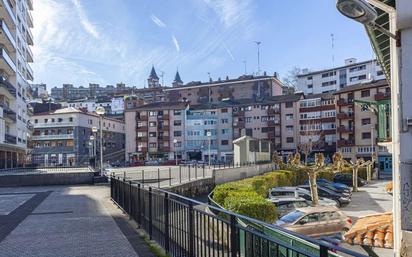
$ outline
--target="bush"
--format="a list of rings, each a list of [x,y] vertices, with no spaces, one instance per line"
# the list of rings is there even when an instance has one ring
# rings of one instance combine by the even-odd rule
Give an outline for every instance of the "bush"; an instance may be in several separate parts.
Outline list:
[[[276,208],[273,203],[266,200],[262,197],[257,195],[254,197],[250,195],[244,195],[240,192],[239,194],[227,197],[224,203],[224,208],[243,215],[270,223],[272,223],[276,220],[277,216]]]
[[[253,190],[252,186],[245,184],[244,184],[237,182],[229,182],[231,183],[227,183],[220,185],[216,186],[214,190],[213,191],[213,200],[217,202],[221,207],[224,203],[225,198],[226,198],[231,194],[235,192],[253,192]]]

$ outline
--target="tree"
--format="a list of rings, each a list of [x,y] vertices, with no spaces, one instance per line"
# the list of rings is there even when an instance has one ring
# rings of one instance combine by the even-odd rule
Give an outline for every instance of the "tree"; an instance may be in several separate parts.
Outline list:
[[[297,76],[303,73],[302,69],[298,67],[293,67],[291,71],[290,69],[287,74],[283,79],[283,83],[288,86],[290,87],[297,88],[297,83],[298,79]]]
[[[297,147],[300,152],[304,153],[305,157],[305,165],[307,165],[308,156],[313,152],[313,150],[321,145],[324,139],[324,135],[321,131],[319,134],[319,139],[315,141],[312,140],[312,138],[313,137],[309,138],[308,142],[298,144]],[[307,129],[303,131],[301,131],[301,135],[303,136],[307,136],[308,137],[314,135]],[[310,126],[310,125],[315,123],[311,122],[310,122],[306,125]]]

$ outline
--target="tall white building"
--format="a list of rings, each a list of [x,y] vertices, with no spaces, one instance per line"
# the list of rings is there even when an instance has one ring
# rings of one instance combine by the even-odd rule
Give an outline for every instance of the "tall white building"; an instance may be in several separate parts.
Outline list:
[[[306,94],[316,94],[333,92],[345,87],[346,86],[383,79],[385,79],[384,73],[376,60],[371,60],[358,63],[355,58],[345,59],[345,65],[340,67],[311,72],[306,69],[301,75],[298,75],[298,80],[297,84],[298,90],[302,91]]]
[[[30,97],[29,82],[33,80],[33,72],[28,63],[33,61],[33,56],[30,46],[33,45],[33,37],[31,31],[33,24],[32,17],[30,13],[33,9],[33,5],[32,0],[0,0],[0,106],[0,168],[8,168],[23,165],[27,149],[28,131],[28,112],[27,103]]]

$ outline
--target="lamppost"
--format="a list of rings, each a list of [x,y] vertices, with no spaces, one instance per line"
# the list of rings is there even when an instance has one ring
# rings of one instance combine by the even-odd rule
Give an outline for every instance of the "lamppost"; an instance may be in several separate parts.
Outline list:
[[[97,107],[95,112],[99,115],[99,119],[100,133],[100,174],[102,177],[103,173],[103,131],[102,133],[103,125],[102,123],[103,119],[103,115],[105,114],[105,110],[103,107],[99,106],[100,107]]]
[[[177,146],[176,145],[178,141],[179,140],[175,139],[173,140],[175,151],[175,157],[176,167],[178,165],[177,154],[177,149],[176,151]]]
[[[89,139],[90,139],[89,144],[89,145],[91,148],[91,155],[93,159],[93,165],[95,165],[95,158],[96,160],[95,153],[95,145],[94,143],[95,139],[94,135],[91,135]]]
[[[208,159],[209,169],[211,165],[211,135],[212,135],[211,131],[209,131],[207,132],[208,142]]]
[[[94,126],[92,128],[93,137],[94,137],[93,143],[94,155],[93,154],[94,158],[94,167],[97,167],[97,149],[96,145],[97,137],[98,128]]]

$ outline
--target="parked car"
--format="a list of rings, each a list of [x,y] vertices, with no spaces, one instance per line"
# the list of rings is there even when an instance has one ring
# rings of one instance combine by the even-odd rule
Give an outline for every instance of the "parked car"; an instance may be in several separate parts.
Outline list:
[[[341,183],[337,183],[330,181],[326,179],[317,179],[317,185],[321,185],[324,186],[328,185],[329,187],[333,187],[336,191],[343,192],[350,192],[351,190],[351,188],[350,187],[346,185]],[[309,183],[309,181],[307,180],[303,183],[306,185],[310,184]]]
[[[157,160],[148,160],[144,162],[145,166],[156,166],[160,165],[160,162]]]
[[[298,208],[307,207],[311,205],[310,201],[308,201],[301,197],[294,197],[287,196],[283,197],[279,197],[270,199],[267,200],[273,203],[276,207],[278,217],[281,217],[293,211]]]
[[[280,218],[276,223],[276,225],[280,226],[292,231],[316,238],[319,238],[325,236],[332,236],[338,234],[344,235],[352,226],[352,220],[336,207],[328,206],[322,207],[311,207],[299,208],[292,212]]]
[[[292,197],[301,197],[308,201],[312,201],[311,195],[310,191],[307,190],[302,188],[296,187],[276,187],[274,188],[269,190],[269,199],[274,199],[280,197],[287,197],[285,196]],[[337,206],[337,202],[333,200],[327,198],[321,197],[319,197],[319,204],[325,206]]]
[[[350,203],[350,197],[349,193],[343,193],[341,194],[329,189],[319,185],[317,186],[318,192],[318,196],[330,199],[336,201],[338,207],[344,206]],[[298,187],[303,189],[310,190],[310,186],[308,185],[302,185]]]
[[[353,186],[353,175],[350,173],[337,173],[334,178],[334,182],[339,183],[341,183],[351,187]],[[358,178],[358,186],[360,187],[366,185],[367,183],[365,180],[359,177]]]

